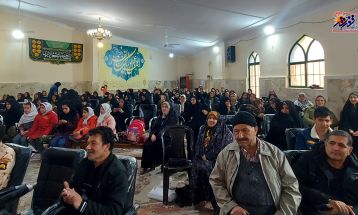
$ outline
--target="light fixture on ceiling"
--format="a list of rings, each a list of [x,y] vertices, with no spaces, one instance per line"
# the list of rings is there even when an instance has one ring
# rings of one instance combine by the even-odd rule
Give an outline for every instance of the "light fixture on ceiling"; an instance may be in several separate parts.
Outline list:
[[[16,29],[12,32],[12,36],[16,39],[20,40],[24,38],[25,35],[21,29],[21,21],[20,12],[21,0],[18,0],[18,29]]]
[[[267,25],[269,26],[265,26],[264,31],[264,32],[266,35],[270,35],[274,33],[275,32],[275,28],[271,25]]]
[[[216,55],[218,53],[220,49],[219,48],[218,46],[214,46],[213,49],[213,51]]]
[[[100,48],[104,47],[103,46],[103,44],[102,40],[104,39],[108,39],[112,37],[112,33],[107,29],[103,28],[101,22],[101,17],[99,17],[99,24],[97,28],[95,29],[91,29],[87,30],[87,35],[90,37],[94,38],[98,40],[98,42],[97,46]]]
[[[174,53],[171,51],[169,54],[169,58],[174,58]]]

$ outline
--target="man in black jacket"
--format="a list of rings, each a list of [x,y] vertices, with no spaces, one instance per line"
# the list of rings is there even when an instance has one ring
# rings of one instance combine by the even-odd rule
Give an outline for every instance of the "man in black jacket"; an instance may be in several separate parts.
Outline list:
[[[60,213],[65,215],[76,214],[97,215],[101,214],[112,215],[120,215],[124,214],[127,208],[126,208],[128,184],[128,178],[125,167],[123,165],[112,152],[114,141],[113,131],[107,127],[100,126],[91,130],[90,129],[88,143],[86,149],[88,153],[88,157],[81,162],[76,170],[74,175],[70,183],[64,181],[64,188],[61,195],[67,207],[64,213]]]
[[[299,186],[302,197],[302,201],[300,210],[305,214],[346,214],[352,215],[358,213],[358,161],[351,155],[352,149],[352,138],[347,132],[340,130],[330,132],[324,145],[302,155],[294,165],[293,169],[299,182]]]

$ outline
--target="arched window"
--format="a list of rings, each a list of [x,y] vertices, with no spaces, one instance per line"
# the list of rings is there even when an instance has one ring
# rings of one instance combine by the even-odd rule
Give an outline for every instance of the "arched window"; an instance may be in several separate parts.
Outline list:
[[[313,85],[316,85],[323,88],[324,86],[325,65],[324,58],[324,51],[322,45],[316,40],[308,36],[304,35],[297,41],[291,49],[289,55],[289,87],[309,87]]]
[[[255,96],[258,97],[259,97],[259,86],[260,68],[260,60],[259,55],[255,52],[253,51],[250,55],[248,59],[248,85],[251,90],[252,88],[252,92],[257,95]]]

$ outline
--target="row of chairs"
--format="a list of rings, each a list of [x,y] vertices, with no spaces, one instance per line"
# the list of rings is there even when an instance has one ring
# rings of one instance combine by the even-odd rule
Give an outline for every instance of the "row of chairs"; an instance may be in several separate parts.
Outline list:
[[[8,187],[0,191],[0,209],[5,209],[11,214],[17,214],[17,206],[20,197],[33,189],[34,190],[32,200],[31,209],[26,210],[23,214],[42,214],[46,209],[51,208],[51,210],[47,210],[45,214],[52,214],[53,210],[57,210],[59,196],[63,187],[63,181],[69,180],[79,162],[87,156],[86,151],[81,149],[53,148],[47,149],[44,153],[39,172],[36,185],[22,185],[25,174],[31,155],[31,150],[29,147],[25,147],[9,143],[7,145],[13,148],[16,153],[16,161],[8,185]],[[128,188],[128,198],[126,206],[126,215],[130,215],[135,214],[138,207],[133,204],[137,169],[137,163],[135,157],[125,156],[117,156],[127,169],[129,187]]]

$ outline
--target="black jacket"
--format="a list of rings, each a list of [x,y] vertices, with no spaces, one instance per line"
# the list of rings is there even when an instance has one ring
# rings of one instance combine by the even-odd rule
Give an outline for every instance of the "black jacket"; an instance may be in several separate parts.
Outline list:
[[[88,199],[87,201],[88,205],[82,214],[89,215],[97,215],[101,214],[106,215],[121,215],[125,213],[129,206],[127,203],[128,178],[126,169],[118,158],[114,155],[112,153],[102,165],[96,168],[95,168],[92,162],[85,158],[78,166],[70,183],[70,187],[74,187],[76,191],[82,196],[86,195]],[[70,207],[69,208],[65,213],[60,213],[66,215],[81,214]]]
[[[345,171],[343,175],[342,186],[344,196],[342,199],[338,199],[330,195],[331,191],[329,187],[332,181],[333,176],[326,160],[326,155],[324,145],[312,151],[310,151],[302,155],[297,162],[293,165],[293,169],[299,182],[300,191],[302,195],[301,210],[304,214],[314,214],[317,210],[316,208],[320,205],[327,204],[329,199],[334,199],[345,202],[345,203],[354,207],[353,209],[356,214],[358,213],[358,161],[351,156],[348,156],[345,162]]]

